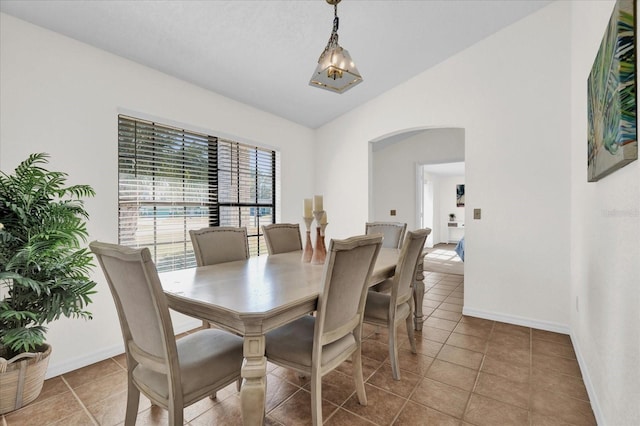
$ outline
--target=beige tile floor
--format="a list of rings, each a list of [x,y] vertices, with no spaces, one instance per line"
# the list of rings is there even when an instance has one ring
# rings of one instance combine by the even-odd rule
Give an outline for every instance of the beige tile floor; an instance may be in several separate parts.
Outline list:
[[[323,379],[323,414],[326,425],[591,425],[596,423],[569,336],[461,315],[464,286],[462,276],[426,272],[425,281],[427,288],[423,305],[427,316],[422,332],[416,335],[418,354],[411,354],[405,333],[401,335],[400,363],[402,376],[400,381],[392,381],[385,330],[376,335],[374,328],[366,325],[363,358],[368,406],[364,407],[357,404],[348,361]],[[120,355],[48,380],[39,398],[27,407],[3,416],[1,425],[123,425],[126,400],[126,379],[124,356]],[[265,425],[310,425],[310,395],[308,381],[295,373],[269,364]],[[233,384],[219,392],[216,400],[205,399],[185,409],[185,425],[241,425],[239,397]],[[146,397],[141,397],[137,425],[167,425],[166,412],[161,408],[151,407]]]

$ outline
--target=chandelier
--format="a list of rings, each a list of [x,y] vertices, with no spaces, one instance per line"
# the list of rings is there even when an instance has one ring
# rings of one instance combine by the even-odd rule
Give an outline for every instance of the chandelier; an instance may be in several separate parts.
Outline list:
[[[326,0],[329,4],[334,6],[334,13],[333,28],[328,42],[320,56],[318,61],[318,65],[310,80],[309,85],[339,93],[342,93],[360,83],[362,78],[351,57],[348,51],[342,48],[338,43],[338,33],[339,19],[337,15],[337,5],[342,0]]]

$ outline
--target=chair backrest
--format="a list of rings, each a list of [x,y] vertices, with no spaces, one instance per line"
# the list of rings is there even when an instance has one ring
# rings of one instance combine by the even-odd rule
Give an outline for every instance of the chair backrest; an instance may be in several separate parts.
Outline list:
[[[411,286],[415,276],[419,258],[423,250],[427,238],[432,230],[428,228],[413,231],[409,231],[405,237],[394,276],[392,281],[391,294],[391,302],[390,304],[392,308],[411,299],[412,295],[412,291]]]
[[[247,229],[244,227],[211,227],[195,230],[190,230],[189,232],[194,251],[196,262],[198,266],[204,266],[240,260],[244,260],[249,258],[249,250],[247,238]]]
[[[382,243],[384,248],[401,248],[407,225],[406,223],[394,222],[367,222],[365,228],[366,235],[378,233],[383,234],[384,238]]]
[[[168,307],[155,266],[148,248],[138,249],[94,241],[89,246],[92,252],[96,255],[110,289],[118,313],[127,356],[128,368],[132,371],[134,361],[152,370],[166,374],[169,380],[179,378],[179,370],[177,362],[177,348]]]
[[[378,235],[353,237],[343,240],[331,240],[329,246],[322,279],[323,287],[317,303],[316,322],[314,339],[314,350],[320,350],[321,346],[332,342],[352,332],[362,324],[365,303],[369,280],[382,244],[382,237]]]
[[[275,254],[302,250],[302,243],[299,224],[287,223],[282,223],[278,224],[271,224],[262,226],[264,236],[269,254]]]

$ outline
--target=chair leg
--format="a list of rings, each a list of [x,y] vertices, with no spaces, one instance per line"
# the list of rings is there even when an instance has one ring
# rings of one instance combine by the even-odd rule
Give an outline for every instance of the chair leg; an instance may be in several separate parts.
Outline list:
[[[183,415],[183,407],[177,407],[170,404],[169,409],[169,426],[183,426],[184,422]]]
[[[397,343],[397,334],[395,322],[393,320],[389,326],[389,353],[392,370],[392,375],[395,380],[400,380],[400,374],[398,358]]]
[[[128,381],[127,401],[125,419],[125,426],[134,426],[136,422],[137,414],[139,405],[140,393],[139,389],[135,386],[131,380]]]
[[[359,348],[354,353],[352,357],[352,365],[354,377],[355,384],[358,400],[360,405],[366,406],[368,402],[367,399],[365,390],[363,374],[362,361],[361,348]]]
[[[416,355],[417,351],[414,332],[414,327],[412,319],[413,316],[411,312],[410,313],[406,319],[406,324],[407,332],[409,339],[411,347],[411,352]]]
[[[236,384],[237,390],[239,392],[240,392],[243,380],[242,377],[239,377]]]
[[[217,392],[215,392],[211,394],[210,393],[209,397],[211,400],[215,400],[217,397]]]
[[[169,394],[168,405],[167,409],[168,413],[168,426],[183,426],[184,422],[184,402],[182,394],[180,393],[176,395],[176,394],[170,391]]]
[[[323,422],[322,417],[322,394],[321,389],[322,381],[322,377],[320,374],[319,369],[313,368],[311,375],[311,400],[312,422],[312,426],[321,426]]]

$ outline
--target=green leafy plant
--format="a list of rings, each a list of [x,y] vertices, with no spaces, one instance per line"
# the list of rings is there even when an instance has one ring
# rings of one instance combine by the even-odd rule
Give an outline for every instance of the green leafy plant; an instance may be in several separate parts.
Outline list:
[[[89,185],[66,185],[67,173],[49,171],[42,166],[48,162],[49,154],[37,153],[31,155],[17,167],[12,175],[0,172],[0,353],[4,352],[7,359],[19,353],[39,350],[44,343],[47,329],[44,325],[63,316],[90,319],[92,314],[84,309],[90,302],[96,283],[89,278],[93,258],[89,250],[80,246],[80,242],[86,242],[87,234],[85,221],[88,217],[82,198],[96,195]]]

